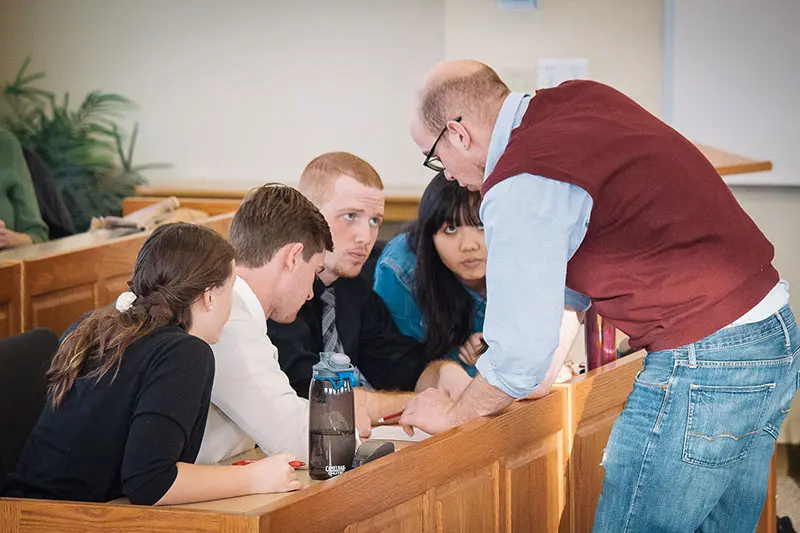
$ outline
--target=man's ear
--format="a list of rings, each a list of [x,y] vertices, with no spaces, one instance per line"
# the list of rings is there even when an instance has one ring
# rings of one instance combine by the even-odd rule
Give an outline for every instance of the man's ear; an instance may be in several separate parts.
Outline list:
[[[468,151],[471,145],[471,136],[469,132],[461,121],[450,120],[447,124],[449,139],[454,148],[460,151]]]
[[[293,271],[300,265],[300,261],[304,261],[303,256],[304,245],[301,243],[292,243],[285,246],[284,266],[289,271]]]

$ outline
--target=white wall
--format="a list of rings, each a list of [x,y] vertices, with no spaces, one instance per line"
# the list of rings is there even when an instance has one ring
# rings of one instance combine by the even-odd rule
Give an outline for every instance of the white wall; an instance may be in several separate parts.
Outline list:
[[[408,137],[407,124],[414,89],[430,66],[446,57],[472,57],[489,62],[504,74],[534,73],[538,58],[588,57],[590,76],[621,88],[656,114],[661,110],[662,0],[541,0],[537,11],[519,13],[500,11],[496,0],[233,0],[225,2],[214,0],[0,0],[0,82],[10,79],[26,55],[33,55],[33,68],[46,71],[45,88],[71,91],[73,100],[96,88],[121,93],[139,103],[140,134],[136,162],[170,162],[174,169],[149,172],[150,181],[222,181],[253,184],[274,180],[295,183],[305,163],[320,152],[338,149],[353,151],[374,164],[390,189],[421,191],[431,174],[421,166],[420,152]],[[535,88],[535,76],[523,80],[526,89]]]
[[[332,150],[350,150],[372,162],[387,182],[394,185],[419,184],[430,176],[421,165],[420,153],[406,132],[414,88],[429,67],[444,57],[444,0],[245,0],[227,1],[205,0],[1,0],[0,5],[0,81],[9,79],[27,54],[32,54],[35,68],[47,71],[46,87],[60,92],[68,88],[74,98],[96,88],[121,93],[139,104],[140,139],[136,159],[140,162],[171,162],[174,170],[149,174],[153,180],[227,180],[256,184],[271,180],[295,183],[304,165],[317,154]]]
[[[668,121],[693,140],[746,155],[773,160],[773,171],[728,178],[730,184],[800,184],[800,158],[796,157],[800,135],[800,29],[800,0],[668,0],[673,45],[667,68],[672,79]]]
[[[497,0],[446,0],[446,53],[448,58],[472,58],[481,60],[495,67],[502,76],[506,72],[522,79],[529,90],[535,88],[537,60],[547,58],[587,58],[589,77],[620,89],[656,115],[660,115],[662,106],[663,0],[539,0],[539,9],[527,11],[506,11],[499,9]],[[514,90],[514,79],[509,79]]]

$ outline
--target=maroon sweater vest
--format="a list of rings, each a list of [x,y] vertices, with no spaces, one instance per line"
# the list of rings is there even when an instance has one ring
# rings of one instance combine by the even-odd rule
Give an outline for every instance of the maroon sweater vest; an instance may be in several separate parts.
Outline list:
[[[771,264],[775,249],[739,205],[710,162],[692,143],[615,89],[592,81],[570,81],[551,89],[537,91],[519,127],[512,132],[508,146],[484,184],[483,194],[505,178],[527,173],[573,184],[591,194],[593,206],[585,239],[567,265],[567,286],[590,297],[598,312],[630,337],[631,347],[653,351],[674,348],[700,340],[737,319],[757,304],[780,279]]]

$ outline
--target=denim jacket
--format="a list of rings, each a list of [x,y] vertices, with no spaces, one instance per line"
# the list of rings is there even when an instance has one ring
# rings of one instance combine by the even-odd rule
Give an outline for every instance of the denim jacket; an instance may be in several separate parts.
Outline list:
[[[420,310],[413,293],[416,256],[407,243],[407,235],[403,233],[392,239],[386,246],[378,261],[374,276],[374,289],[384,300],[401,332],[405,335],[424,341],[426,334],[426,328]],[[486,307],[486,298],[465,286],[472,298],[473,306],[472,332],[482,332]],[[458,357],[458,346],[454,346],[448,353],[446,358],[460,363],[472,378],[476,375],[476,367],[462,363]]]

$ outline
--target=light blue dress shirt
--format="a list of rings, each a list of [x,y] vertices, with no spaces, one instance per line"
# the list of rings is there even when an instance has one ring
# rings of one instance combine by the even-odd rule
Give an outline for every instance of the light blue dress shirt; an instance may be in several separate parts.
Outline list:
[[[376,265],[374,276],[374,289],[383,299],[390,311],[397,326],[404,335],[413,337],[423,343],[428,330],[414,293],[416,265],[416,255],[409,247],[406,233],[401,233],[387,243]],[[472,319],[471,332],[483,332],[486,307],[486,298],[464,285],[472,300]],[[566,288],[564,301],[569,308],[584,309],[588,303],[585,296]],[[475,377],[477,372],[474,366],[466,364],[459,359],[458,346],[453,346],[446,358],[460,363],[470,377]]]
[[[593,202],[589,194],[578,186],[530,174],[520,174],[504,180],[492,187],[482,200],[481,213],[488,252],[487,267],[487,304],[483,335],[490,348],[478,361],[476,366],[481,375],[492,385],[517,398],[525,397],[540,384],[546,373],[559,340],[559,333],[565,301],[565,285],[567,264],[585,237]],[[521,123],[531,97],[522,93],[511,93],[500,110],[491,138],[486,164],[485,177],[489,176],[506,147],[513,129]],[[578,311],[589,308],[589,299],[584,296],[580,305]]]

